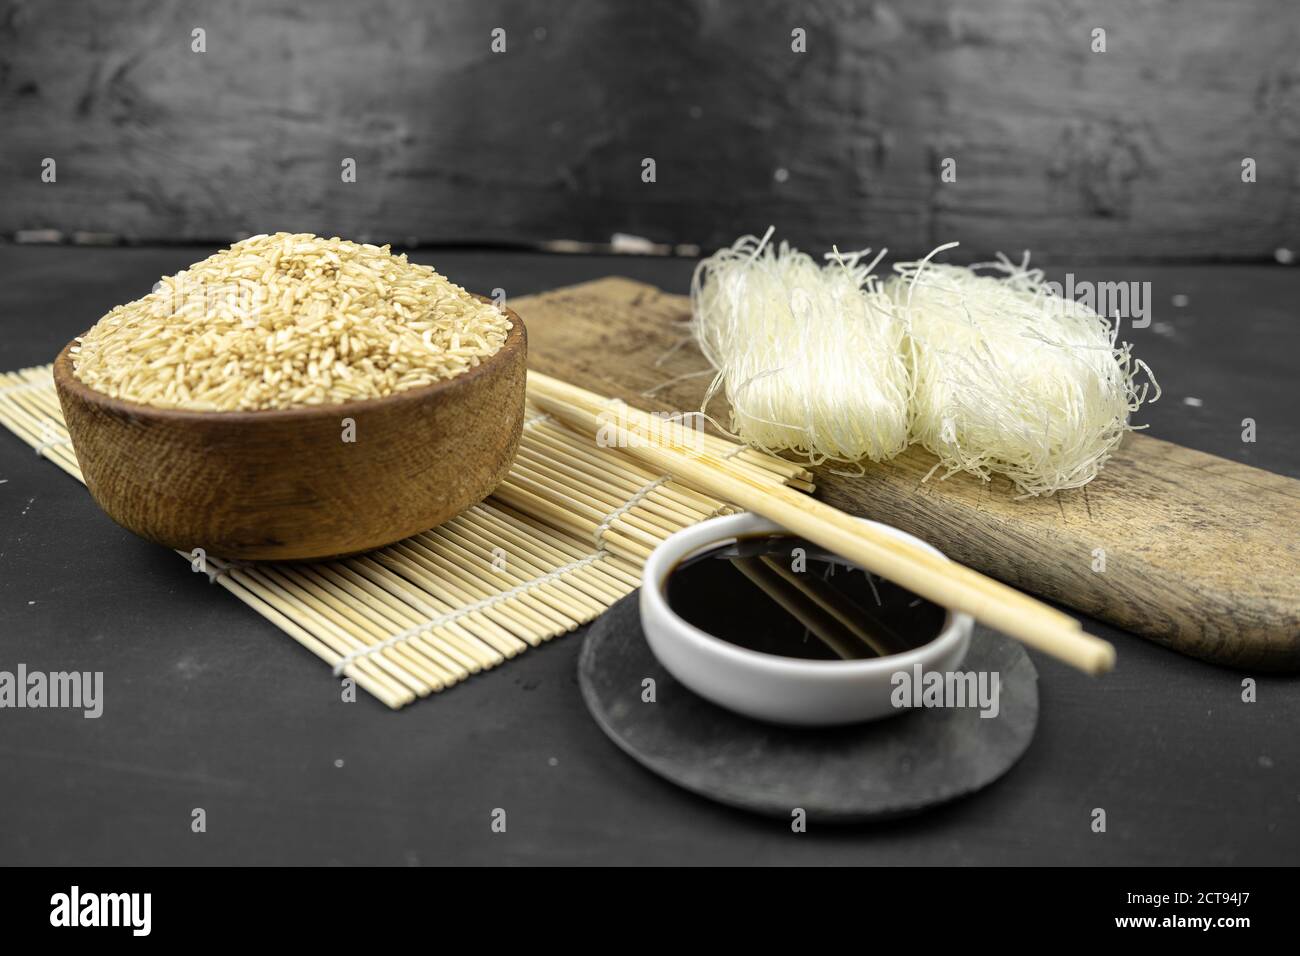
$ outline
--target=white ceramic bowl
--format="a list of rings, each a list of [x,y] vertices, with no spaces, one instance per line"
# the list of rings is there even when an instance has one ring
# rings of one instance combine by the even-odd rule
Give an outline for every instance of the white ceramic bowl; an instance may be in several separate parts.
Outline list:
[[[908,652],[872,659],[848,661],[822,661],[788,658],[744,649],[694,627],[670,610],[665,595],[666,578],[679,563],[700,553],[735,541],[740,536],[785,532],[781,526],[756,515],[745,513],[711,519],[673,534],[654,550],[644,568],[639,602],[643,629],[654,655],[672,675],[696,693],[725,708],[757,719],[784,724],[812,726],[846,724],[876,719],[903,712],[891,702],[892,676],[899,671],[913,672],[914,665],[921,664],[923,672],[954,670],[966,655],[973,623],[969,615],[949,611],[943,630],[937,638]],[[893,527],[859,519],[883,532],[942,556],[937,549]]]

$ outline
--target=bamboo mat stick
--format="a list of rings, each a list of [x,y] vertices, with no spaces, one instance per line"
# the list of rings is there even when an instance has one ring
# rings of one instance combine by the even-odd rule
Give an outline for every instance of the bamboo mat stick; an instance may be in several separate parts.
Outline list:
[[[1090,674],[1104,673],[1113,666],[1115,653],[1110,643],[1084,633],[1076,620],[1010,588],[969,569],[888,536],[842,512],[781,484],[760,483],[724,460],[682,445],[658,445],[636,440],[625,428],[609,421],[606,406],[591,394],[530,370],[529,388],[536,406],[590,435],[610,427],[626,440],[626,451],[644,462],[772,520],[799,535],[942,606],[964,612],[993,627]]]

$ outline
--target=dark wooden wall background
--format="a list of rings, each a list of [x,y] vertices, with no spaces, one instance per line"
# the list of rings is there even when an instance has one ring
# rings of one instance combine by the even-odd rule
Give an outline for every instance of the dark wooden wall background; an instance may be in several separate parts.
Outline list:
[[[770,224],[809,247],[886,245],[906,255],[958,238],[967,257],[1028,248],[1058,259],[1260,259],[1300,244],[1300,10],[1295,0],[911,0],[780,2],[535,3],[503,0],[156,3],[88,0],[81,2],[0,2],[0,234],[42,229],[110,234],[132,240],[211,240],[282,228],[402,241],[532,242],[560,238],[606,241],[614,231],[709,247]],[[957,159],[958,182],[940,184],[937,165],[945,155]],[[358,183],[340,182],[341,158],[357,159]],[[1107,29],[1108,53],[1090,52],[1091,29]],[[793,27],[807,29],[808,53],[790,52]],[[57,184],[40,182],[41,159],[57,160]],[[507,53],[488,50],[493,27],[507,30]],[[1241,159],[1258,162],[1258,183],[1241,183]],[[207,53],[191,53],[191,29],[207,30]],[[657,183],[641,182],[642,157],[657,161]]]

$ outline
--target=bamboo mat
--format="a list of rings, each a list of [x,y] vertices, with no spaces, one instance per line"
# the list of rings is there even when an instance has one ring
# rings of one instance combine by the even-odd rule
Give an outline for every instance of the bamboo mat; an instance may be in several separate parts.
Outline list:
[[[507,661],[531,647],[585,624],[638,586],[642,564],[656,544],[674,531],[735,508],[688,485],[646,469],[626,453],[603,446],[537,411],[530,402],[518,456],[509,474],[491,497],[443,525],[362,556],[314,563],[239,563],[177,551],[180,556],[331,666],[395,710]],[[56,395],[49,365],[0,374],[0,422],[53,464],[82,480]],[[810,475],[798,466],[713,436],[705,436],[711,452],[731,458],[759,480],[811,490]]]

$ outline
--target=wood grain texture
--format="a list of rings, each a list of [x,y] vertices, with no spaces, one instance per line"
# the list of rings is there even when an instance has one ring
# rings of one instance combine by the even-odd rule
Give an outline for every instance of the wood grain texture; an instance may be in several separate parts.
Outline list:
[[[73,374],[67,346],[54,363],[54,378],[65,420],[89,492],[113,521],[146,538],[185,552],[200,547],[213,557],[264,560],[318,559],[370,550],[434,527],[486,497],[510,469],[520,439],[524,408],[527,337],[523,322],[511,312],[512,327],[502,348],[476,367],[452,379],[380,398],[310,408],[218,413],[161,409],[111,398],[86,387]],[[344,418],[353,419],[355,441],[344,441]]]
[[[957,239],[968,259],[1021,250],[1070,259],[1261,258],[1295,242],[1300,213],[1299,21],[1292,0],[1095,0],[965,0],[719,4],[698,0],[666,4],[383,0],[358,7],[340,0],[216,4],[89,0],[73,5],[3,0],[0,4],[0,114],[5,117],[5,148],[0,154],[0,233],[49,228],[143,239],[229,240],[232,235],[288,229],[384,240],[529,242],[561,238],[606,241],[615,230],[712,247],[775,223],[782,235],[816,250],[888,245],[902,257]],[[957,161],[957,182],[941,183],[936,175],[944,157]],[[1241,183],[1242,158],[1258,161],[1258,182]],[[207,30],[207,53],[191,52],[191,30]],[[1107,29],[1107,52],[1090,51],[1093,28]],[[40,181],[45,157],[57,160],[58,183]],[[791,52],[793,28],[807,30],[807,53]],[[357,160],[357,182],[340,181],[344,157]],[[494,28],[506,30],[506,53],[489,50]],[[641,182],[645,157],[657,162],[656,182]]]
[[[922,483],[935,458],[915,447],[887,464],[869,466],[864,477],[847,477],[818,469],[818,496],[844,510],[895,525],[934,544],[954,559],[1023,589],[1099,617],[1179,651],[1219,664],[1279,671],[1300,670],[1300,481],[1132,433],[1099,477],[1085,488],[1038,499],[1016,501],[1010,483],[1000,478],[987,484],[965,475]],[[631,280],[612,278],[514,300],[530,324],[530,367],[651,410],[697,410],[708,376],[669,381],[707,366],[690,345],[655,365],[684,335],[679,323],[689,317],[689,300]],[[1105,571],[1093,571],[1097,549],[1105,551]],[[725,422],[725,406],[720,402],[709,410]]]

